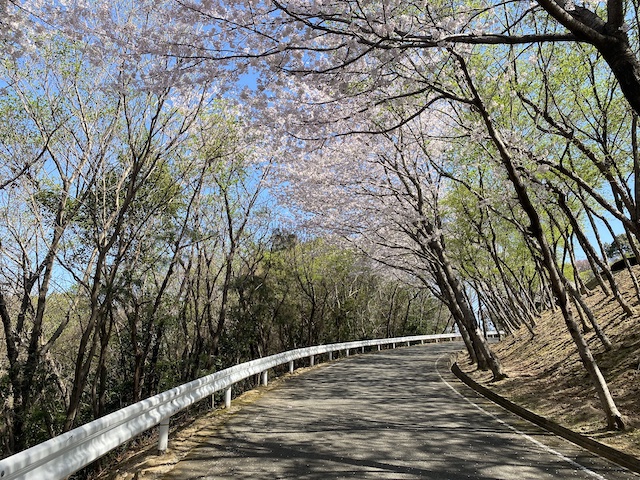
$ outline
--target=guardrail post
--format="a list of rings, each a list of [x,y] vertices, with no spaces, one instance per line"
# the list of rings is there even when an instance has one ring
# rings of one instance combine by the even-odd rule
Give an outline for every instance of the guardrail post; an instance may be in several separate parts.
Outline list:
[[[310,366],[314,366],[315,364],[315,356],[313,355],[312,354],[309,358]]]
[[[379,343],[377,346],[377,350],[380,351],[381,351],[381,346]]]
[[[211,408],[212,410],[215,409],[215,394],[211,394]]]
[[[395,349],[396,347],[396,343],[392,343],[392,348]]]
[[[264,386],[268,385],[268,371],[266,370],[262,372],[261,384]]]
[[[362,350],[363,355],[365,352],[365,348],[363,345]]]
[[[168,444],[169,426],[170,422],[170,418],[164,418],[160,423],[159,429],[158,448],[158,454],[161,455],[167,450]]]
[[[228,387],[225,391],[225,408],[228,409],[231,407],[231,397],[232,391],[231,387]]]
[[[328,352],[329,360],[330,361],[334,360],[333,359],[333,352],[329,351],[331,352]]]
[[[423,340],[421,340],[421,345],[424,345],[425,341]]]
[[[294,361],[292,360],[290,361],[289,362],[289,373],[293,373],[294,371]]]
[[[410,346],[411,345],[410,341],[408,341],[406,342],[407,346]]]
[[[345,352],[345,356],[347,356],[348,358],[349,354],[349,349],[346,349]]]

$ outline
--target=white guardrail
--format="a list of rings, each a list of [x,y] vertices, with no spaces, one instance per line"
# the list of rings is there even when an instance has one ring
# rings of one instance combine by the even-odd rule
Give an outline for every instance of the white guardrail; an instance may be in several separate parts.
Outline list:
[[[344,351],[348,357],[350,350],[361,349],[391,345],[431,342],[460,339],[460,334],[440,334],[369,340],[315,346],[293,350],[243,363],[214,373],[182,385],[131,405],[67,432],[0,461],[0,480],[26,479],[31,480],[53,480],[64,479],[136,436],[160,424],[158,448],[159,452],[165,452],[168,443],[169,421],[172,416],[199,401],[212,396],[216,392],[225,390],[225,404],[228,409],[231,402],[231,388],[234,383],[261,373],[262,384],[266,385],[268,370],[289,362],[289,371],[293,373],[295,360],[309,357],[311,366],[315,361],[315,356],[328,353],[331,361],[333,352]]]

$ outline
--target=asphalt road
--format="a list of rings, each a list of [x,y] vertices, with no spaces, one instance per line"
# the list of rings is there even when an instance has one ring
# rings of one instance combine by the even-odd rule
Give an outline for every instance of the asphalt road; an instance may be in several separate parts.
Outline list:
[[[585,479],[627,479],[640,477],[523,421],[480,397],[456,380],[446,367],[446,354],[461,347],[456,343],[408,347],[346,358],[294,377],[231,417],[218,434],[211,437],[178,464],[164,480],[203,479],[366,479]]]

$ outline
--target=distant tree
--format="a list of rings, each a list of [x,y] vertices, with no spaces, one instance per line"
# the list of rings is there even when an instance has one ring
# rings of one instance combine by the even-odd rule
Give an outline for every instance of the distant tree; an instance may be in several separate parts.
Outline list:
[[[612,260],[623,255],[627,256],[633,254],[633,250],[629,242],[627,235],[622,233],[615,236],[613,241],[609,243],[604,243],[604,248],[608,259]]]
[[[579,259],[581,260],[576,260],[575,265],[576,269],[577,268],[578,272],[584,272],[588,271],[592,268],[591,267],[588,260],[584,259]]]
[[[280,242],[283,236],[289,240],[298,238],[295,234],[276,231],[268,243],[277,242],[281,248],[269,250],[254,244],[254,254],[244,256],[233,283],[233,302],[228,317],[228,327],[221,340],[221,354],[235,362],[307,345],[412,334],[444,333],[448,322],[442,318],[440,303],[426,288],[409,284],[387,268],[382,268],[369,258],[328,238],[299,239],[294,242]]]

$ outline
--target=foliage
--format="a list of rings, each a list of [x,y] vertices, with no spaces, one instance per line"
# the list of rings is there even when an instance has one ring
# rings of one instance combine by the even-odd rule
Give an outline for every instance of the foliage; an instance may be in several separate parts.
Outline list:
[[[626,234],[623,233],[616,235],[613,241],[609,243],[604,244],[605,253],[609,259],[614,259],[623,256],[631,255],[634,253],[632,249],[628,238]]]
[[[445,329],[443,304],[465,337],[471,358],[500,375],[499,363],[477,333],[483,321],[510,332],[524,322],[532,334],[540,307],[559,305],[590,373],[598,378],[587,345],[575,327],[572,308],[596,330],[605,348],[611,347],[582,300],[577,254],[582,251],[602,290],[612,295],[628,315],[634,314],[601,258],[617,251],[638,254],[634,239],[640,238],[640,197],[637,116],[640,111],[637,4],[615,0],[581,3],[541,0],[531,3],[439,2],[252,2],[229,0],[177,2],[147,1],[79,3],[28,1],[3,5],[0,113],[0,311],[3,329],[0,393],[3,404],[3,452],[13,451],[167,387],[243,359],[313,343]],[[599,239],[600,225],[612,232],[611,217],[626,231],[606,246]],[[296,226],[270,234],[276,214],[290,213]]]

